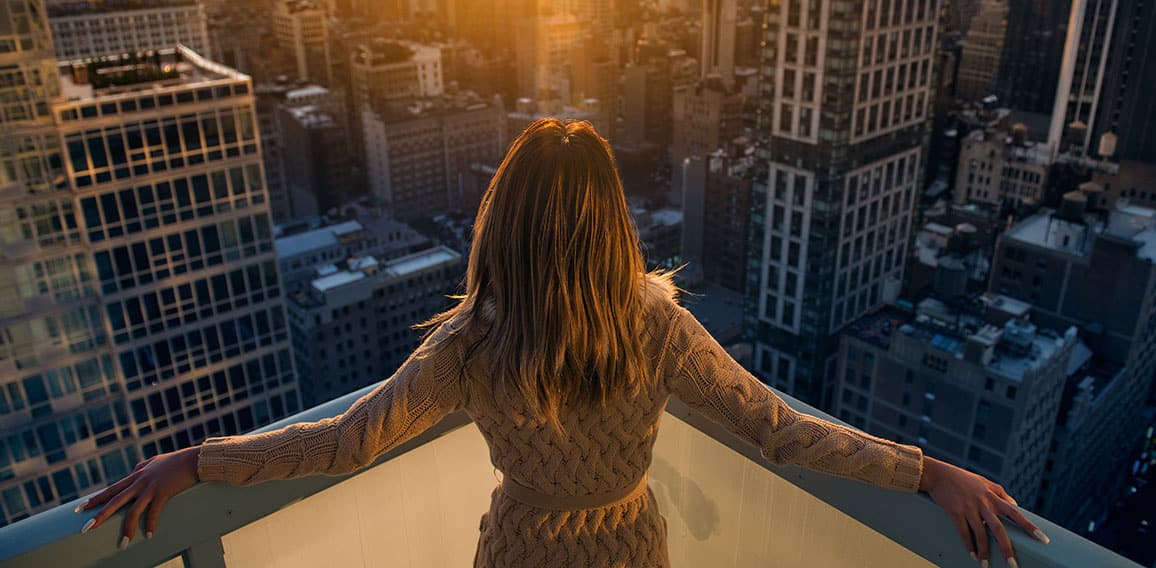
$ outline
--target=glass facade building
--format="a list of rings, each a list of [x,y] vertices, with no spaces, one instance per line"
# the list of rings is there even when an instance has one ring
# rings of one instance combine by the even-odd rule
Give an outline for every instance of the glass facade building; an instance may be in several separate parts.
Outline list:
[[[58,69],[42,0],[15,0],[0,6],[0,88],[5,102],[0,120],[0,415],[0,526],[99,488],[129,472],[138,460],[199,442],[206,437],[246,431],[300,410],[264,184],[250,79],[184,49]]]
[[[760,86],[759,164],[752,205],[746,328],[755,347],[755,372],[771,385],[828,409],[837,359],[838,330],[883,300],[898,294],[902,280],[913,208],[925,167],[940,4],[937,0],[894,2],[887,0],[788,0],[767,9]]]

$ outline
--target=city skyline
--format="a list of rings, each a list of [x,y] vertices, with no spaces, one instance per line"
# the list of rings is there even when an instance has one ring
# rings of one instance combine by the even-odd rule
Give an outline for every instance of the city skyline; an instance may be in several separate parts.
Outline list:
[[[761,381],[871,433],[920,445],[929,454],[979,470],[1023,496],[1024,504],[1079,533],[1127,548],[1138,521],[1114,510],[1142,475],[1131,470],[1156,411],[1152,356],[1156,212],[1156,110],[1142,102],[1156,84],[1156,16],[1137,0],[782,0],[394,0],[140,0],[131,2],[7,0],[0,16],[0,64],[8,68],[0,126],[0,262],[4,272],[0,318],[0,527],[100,487],[150,456],[258,427],[388,377],[421,336],[411,328],[447,306],[465,274],[474,213],[508,144],[530,121],[547,116],[590,121],[612,146],[649,267],[682,267],[679,284],[710,297],[693,309]],[[1107,490],[1079,503],[1068,494],[1087,482]]]

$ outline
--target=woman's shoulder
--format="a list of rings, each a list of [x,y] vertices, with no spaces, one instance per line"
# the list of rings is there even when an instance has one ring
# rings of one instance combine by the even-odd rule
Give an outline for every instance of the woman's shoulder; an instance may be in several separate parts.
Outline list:
[[[647,319],[660,325],[670,321],[675,315],[680,307],[679,302],[680,291],[673,279],[674,274],[670,272],[653,272],[645,274],[645,305]]]

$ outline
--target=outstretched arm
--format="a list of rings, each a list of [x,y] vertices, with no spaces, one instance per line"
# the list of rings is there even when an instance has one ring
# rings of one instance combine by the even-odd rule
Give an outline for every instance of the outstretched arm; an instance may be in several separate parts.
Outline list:
[[[692,408],[760,448],[765,458],[774,463],[796,465],[897,490],[926,492],[951,518],[971,556],[986,565],[990,554],[987,531],[994,536],[1005,559],[1014,566],[1014,551],[1001,519],[1007,518],[1038,540],[1047,543],[1049,538],[1026,518],[1003,488],[986,478],[932,458],[925,458],[918,447],[898,444],[795,411],[736,362],[725,351],[687,310],[673,305],[667,353],[663,368],[670,391]]]
[[[101,509],[83,528],[82,533],[98,526],[123,507],[128,507],[120,546],[124,548],[133,537],[140,517],[147,508],[146,535],[151,536],[163,507],[168,500],[201,481],[215,481],[238,485],[250,485],[269,480],[294,478],[314,474],[338,475],[355,471],[372,463],[376,457],[414,437],[462,406],[461,380],[464,364],[459,340],[450,340],[421,357],[425,347],[445,340],[448,335],[444,324],[392,377],[358,400],[344,414],[316,422],[293,424],[274,431],[260,434],[210,438],[201,445],[153,457],[141,462],[131,474],[90,498],[76,509],[78,513],[97,508]]]
[[[352,472],[369,465],[380,455],[419,434],[462,406],[460,383],[463,361],[454,341],[425,358],[413,354],[392,377],[358,400],[344,414],[316,422],[292,424],[276,431],[252,435],[212,438],[205,441],[199,451],[198,478],[202,481],[214,481],[237,485],[250,485],[273,479],[286,479],[315,474],[338,475]],[[439,341],[445,333],[439,331],[429,341]]]
[[[910,492],[918,491],[924,459],[919,448],[885,440],[796,411],[734,360],[686,309],[675,306],[673,314],[664,372],[670,391],[690,407],[761,449],[763,456],[772,463],[795,465],[894,489]]]

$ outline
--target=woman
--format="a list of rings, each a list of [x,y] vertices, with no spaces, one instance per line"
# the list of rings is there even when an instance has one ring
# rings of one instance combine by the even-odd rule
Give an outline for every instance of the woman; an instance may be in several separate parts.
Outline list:
[[[460,409],[469,413],[488,443],[493,463],[504,475],[482,520],[476,566],[667,566],[665,522],[646,483],[658,421],[671,394],[759,448],[769,462],[806,467],[902,491],[924,491],[949,512],[972,556],[986,563],[989,556],[986,528],[994,534],[1006,559],[1014,554],[1000,518],[1001,514],[1046,543],[1047,537],[1023,516],[1001,487],[979,476],[924,456],[919,448],[883,440],[794,411],[733,360],[688,311],[678,305],[668,275],[647,274],[610,148],[588,123],[543,119],[531,124],[513,144],[486,193],[478,213],[468,270],[466,294],[455,307],[431,320],[427,339],[393,376],[338,417],[255,435],[210,438],[203,445],[147,459],[130,475],[86,501],[77,511],[104,506],[84,530],[100,525],[119,509],[128,506],[121,546],[126,547],[146,509],[146,536],[151,536],[166,500],[202,480],[242,485],[314,474],[342,475],[371,464],[375,458]]]

